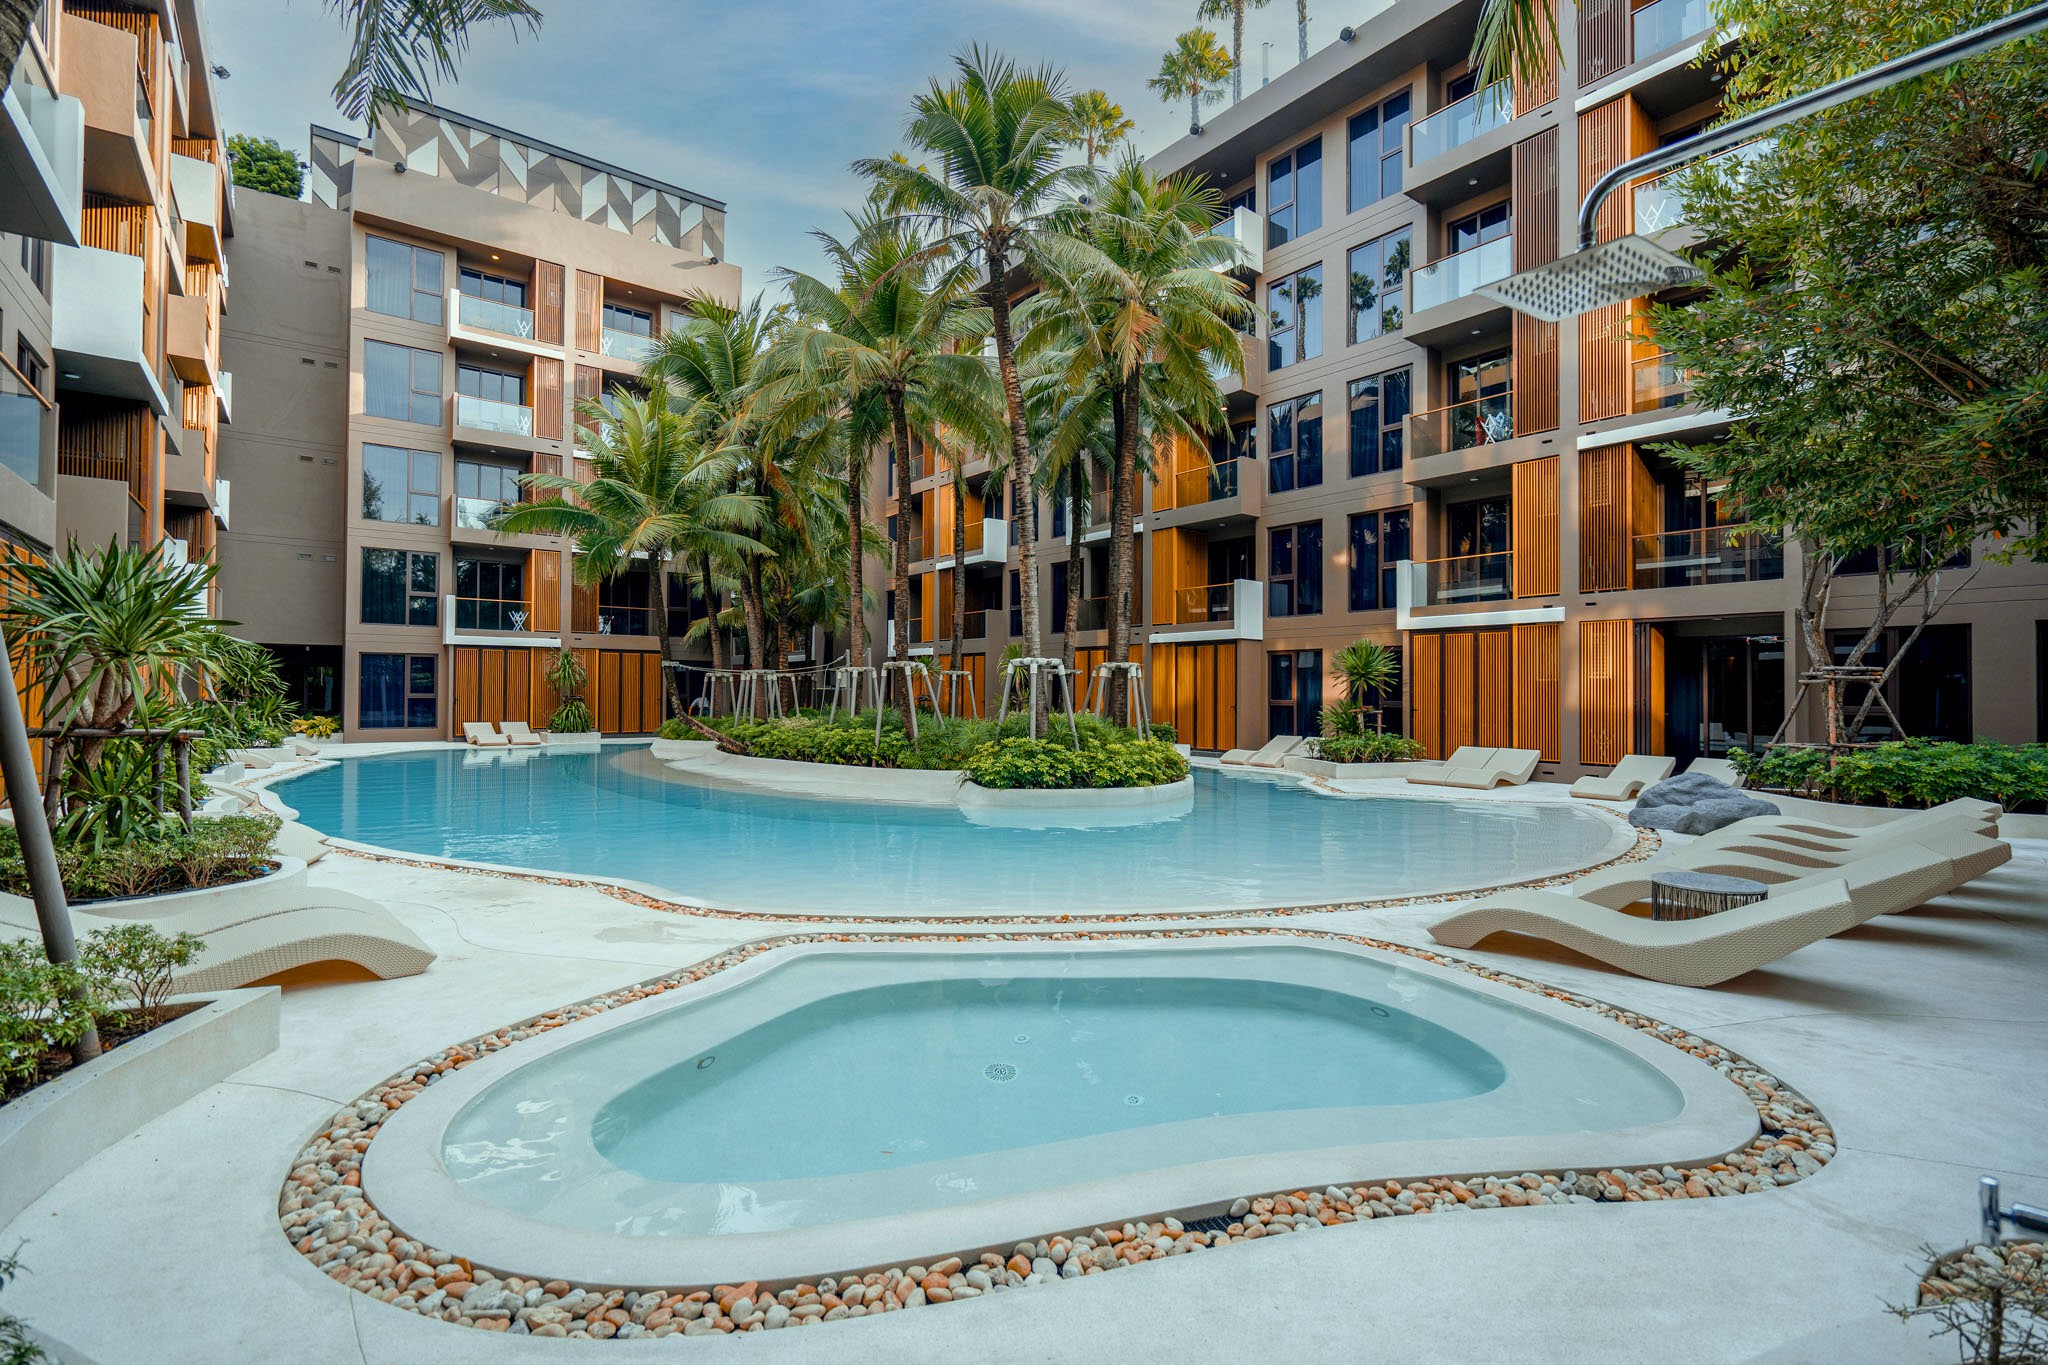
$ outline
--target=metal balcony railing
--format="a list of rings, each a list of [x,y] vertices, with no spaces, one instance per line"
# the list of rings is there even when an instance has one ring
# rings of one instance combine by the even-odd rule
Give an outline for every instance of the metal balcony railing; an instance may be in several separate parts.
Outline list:
[[[502,632],[529,632],[532,628],[531,604],[520,599],[477,598],[457,596],[452,598],[455,625],[458,630],[476,630]]]
[[[1408,444],[1413,458],[1421,458],[1508,440],[1514,435],[1513,396],[1512,391],[1481,397],[1421,413],[1410,413]]]
[[[1513,116],[1512,88],[1509,82],[1499,81],[1474,92],[1413,124],[1409,133],[1408,164],[1412,167],[1473,140],[1509,122]]]
[[[987,637],[987,610],[977,610],[964,613],[961,640],[981,640]],[[935,633],[938,641],[950,641],[953,637],[953,620],[950,615],[936,622]],[[915,633],[922,623],[913,622],[913,642],[919,642]]]
[[[1778,538],[1744,523],[1732,525],[1640,535],[1632,539],[1633,585],[1638,590],[1783,579],[1784,567],[1782,545]]]
[[[1718,166],[1738,171],[1749,162],[1766,154],[1775,147],[1776,139],[1766,137],[1732,148],[1695,164],[1680,167],[1634,186],[1632,192],[1634,231],[1639,235],[1652,235],[1683,225],[1688,219],[1684,197],[1679,188],[1679,177],[1704,166]]]
[[[1513,236],[1509,234],[1466,249],[1409,272],[1407,279],[1409,312],[1411,317],[1419,311],[1463,297],[1481,286],[1499,281],[1513,274]]]
[[[1423,605],[1434,606],[1504,600],[1513,597],[1513,551],[1502,551],[1419,562]]]

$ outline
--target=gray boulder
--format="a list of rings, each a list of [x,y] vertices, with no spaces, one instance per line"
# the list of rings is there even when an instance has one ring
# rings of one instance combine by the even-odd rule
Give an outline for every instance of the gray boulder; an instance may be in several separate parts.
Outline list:
[[[1685,773],[1656,784],[1641,793],[1629,817],[1633,826],[1695,835],[1704,834],[1749,817],[1779,814],[1776,804],[1747,796],[1722,781],[1702,774]]]

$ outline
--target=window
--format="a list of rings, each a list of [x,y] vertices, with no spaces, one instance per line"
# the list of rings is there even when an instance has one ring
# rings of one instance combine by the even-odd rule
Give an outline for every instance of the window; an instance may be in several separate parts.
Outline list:
[[[1271,161],[1268,166],[1267,246],[1272,249],[1320,228],[1322,194],[1321,173],[1322,141],[1317,138]]]
[[[1411,263],[1411,231],[1405,228],[1352,249],[1348,258],[1349,312],[1348,344],[1356,344],[1384,334],[1398,333],[1403,325],[1404,280]]]
[[[45,298],[49,298],[50,290],[49,262],[50,258],[48,243],[38,238],[25,235],[21,238],[20,258],[22,270]],[[45,12],[53,12],[56,7],[50,6]]]
[[[1406,367],[1351,381],[1348,389],[1350,418],[1350,476],[1358,477],[1400,469],[1403,462],[1403,419],[1410,410],[1411,382],[1410,369]]]
[[[436,680],[438,659],[432,655],[366,653],[361,656],[358,724],[365,729],[433,728],[437,726]]]
[[[1255,187],[1248,187],[1238,193],[1225,199],[1221,208],[1221,220],[1228,220],[1238,208],[1242,208],[1248,211],[1257,212],[1257,199]]]
[[[1971,628],[1968,624],[1934,625],[1925,626],[1883,687],[1883,695],[1909,738],[1969,741],[1974,737],[1972,713]],[[1882,669],[1911,634],[1910,628],[1887,627],[1861,663]],[[1873,742],[1899,738],[1882,710],[1873,706],[1860,729],[1847,737],[1853,742]],[[1863,631],[1829,631],[1829,645],[1835,664],[1844,664]],[[1844,725],[1852,723],[1867,697],[1868,687],[1843,687]]]
[[[1274,736],[1319,734],[1323,684],[1321,651],[1276,651],[1269,654],[1269,735]]]
[[[1411,557],[1411,510],[1405,509],[1359,514],[1349,518],[1349,545],[1350,551],[1348,605],[1351,611],[1389,610],[1397,606],[1396,564]]]
[[[1504,200],[1499,203],[1452,221],[1446,225],[1446,255],[1455,254],[1509,235],[1511,228],[1511,201]]]
[[[368,520],[431,526],[439,525],[439,455],[430,452],[366,443],[363,448],[362,516]]]
[[[438,554],[365,547],[363,559],[361,620],[365,624],[432,626],[438,624]]]
[[[1318,264],[1272,283],[1268,288],[1269,346],[1268,369],[1279,370],[1303,360],[1320,357],[1322,333],[1322,266]]]
[[[1894,575],[1910,576],[1918,574],[1926,568],[1933,552],[1923,543],[1865,550],[1843,558],[1835,570],[1838,575],[1873,575],[1879,572],[1881,554],[1885,567]],[[1971,550],[1966,547],[1939,565],[1943,569],[1967,568],[1971,561]]]
[[[368,339],[364,344],[364,412],[370,416],[437,426],[443,419],[441,396],[442,354]]]
[[[631,572],[604,581],[598,588],[599,634],[646,636],[653,634],[649,598],[649,579],[645,573]]]
[[[437,325],[443,321],[443,253],[369,235],[366,244],[366,305],[371,311]]]
[[[455,563],[456,626],[461,629],[503,630],[516,631],[525,629],[530,614],[524,592],[524,566],[522,562],[458,558]]]
[[[607,330],[627,333],[639,336],[651,336],[653,332],[653,314],[649,312],[607,302],[602,307],[602,327]]]
[[[1020,570],[1009,570],[1009,636],[1020,640],[1023,635],[1021,579]]]
[[[526,307],[527,287],[525,282],[466,267],[460,270],[460,292],[466,296],[519,308]]]
[[[509,373],[467,365],[459,365],[457,372],[457,394],[509,405],[523,405],[525,396],[525,378],[523,374]]]
[[[1320,392],[1269,406],[1268,412],[1269,436],[1269,484],[1271,492],[1278,493],[1319,486],[1322,482],[1322,425]]]
[[[1323,607],[1323,539],[1321,522],[1272,529],[1269,533],[1268,614],[1275,617],[1320,615]]]
[[[1055,561],[1052,566],[1051,591],[1052,633],[1063,634],[1067,629],[1067,590],[1069,564],[1064,561]]]
[[[1349,160],[1349,211],[1354,212],[1401,191],[1403,132],[1411,115],[1411,94],[1406,90],[1351,117],[1348,124]]]
[[[456,482],[456,495],[459,499],[485,501],[496,504],[515,504],[521,501],[522,493],[518,480],[523,471],[518,467],[476,462],[458,459],[455,466]]]
[[[1479,88],[1479,73],[1476,68],[1446,80],[1444,102],[1446,106],[1457,102],[1475,93]]]
[[[17,337],[16,367],[22,379],[40,394],[47,396],[49,392],[47,364],[35,349],[24,339]]]

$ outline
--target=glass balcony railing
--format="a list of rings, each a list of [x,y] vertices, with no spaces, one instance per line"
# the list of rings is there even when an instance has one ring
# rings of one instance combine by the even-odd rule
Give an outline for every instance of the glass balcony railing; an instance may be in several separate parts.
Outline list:
[[[1655,0],[1651,4],[1635,10],[1632,15],[1632,61],[1639,62],[1713,29],[1714,22],[1707,0]]]
[[[1513,597],[1513,552],[1503,551],[1419,562],[1423,572],[1421,585],[1424,605],[1449,605],[1504,600]]]
[[[535,318],[530,309],[460,293],[458,297],[458,320],[463,327],[529,340],[535,337]]]
[[[1208,234],[1235,242],[1240,250],[1236,268],[1256,274],[1262,270],[1265,235],[1262,218],[1251,210],[1240,207],[1233,210],[1209,230]]]
[[[1633,413],[1642,413],[1682,406],[1688,401],[1689,371],[1678,365],[1668,352],[1637,359],[1632,365]]]
[[[1081,602],[1075,629],[1082,631],[1107,630],[1107,596],[1085,599]]]
[[[507,632],[525,632],[531,629],[531,610],[529,604],[521,600],[455,597],[453,601],[456,629]]]
[[[1174,507],[1191,507],[1239,496],[1241,460],[1233,458],[1215,464],[1179,471],[1172,476]]]
[[[1511,234],[1467,249],[1410,272],[1407,280],[1410,317],[1421,310],[1461,298],[1481,286],[1499,281],[1513,273],[1513,238]]]
[[[1421,458],[1508,440],[1514,436],[1513,393],[1507,392],[1483,397],[1409,416],[1409,447],[1414,458]]]
[[[1231,623],[1235,617],[1235,584],[1227,582],[1179,589],[1174,592],[1172,625]]]
[[[1783,579],[1784,567],[1782,545],[1778,538],[1744,524],[1655,533],[1632,538],[1633,586],[1638,590]]]
[[[456,426],[514,435],[531,436],[533,432],[533,410],[527,406],[485,399],[465,394],[458,394],[455,401]]]
[[[1512,88],[1509,82],[1499,80],[1435,112],[1413,125],[1410,134],[1408,165],[1413,167],[1475,139],[1509,122],[1513,116]]]
[[[0,358],[0,466],[12,471],[32,486],[39,485],[45,432],[56,422],[56,414],[51,404],[22,379],[13,366]]]
[[[1769,152],[1775,145],[1775,138],[1761,138],[1730,149],[1700,162],[1678,167],[1656,178],[1637,184],[1632,191],[1634,231],[1639,235],[1653,235],[1685,224],[1688,220],[1685,198],[1681,190],[1681,177],[1701,166],[1721,166],[1737,171],[1749,162]]]
[[[491,530],[493,520],[505,504],[490,499],[455,496],[453,500],[453,525],[458,528],[473,530]]]
[[[606,357],[643,364],[653,355],[654,341],[651,336],[605,328],[600,333],[600,353]]]

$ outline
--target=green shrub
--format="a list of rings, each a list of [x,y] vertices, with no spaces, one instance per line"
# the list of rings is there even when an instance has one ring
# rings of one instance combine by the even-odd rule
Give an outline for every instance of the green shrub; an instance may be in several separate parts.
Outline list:
[[[161,1019],[165,1002],[172,991],[172,972],[190,964],[205,946],[199,936],[186,932],[167,936],[146,923],[134,922],[92,931],[82,946],[79,959],[88,975],[98,979],[111,994],[131,1002],[144,1027],[152,1026]]]
[[[965,763],[966,778],[979,786],[996,790],[1039,790],[1144,787],[1176,782],[1188,775],[1187,763],[1171,745],[1150,739],[1121,739],[1074,748],[1057,740],[1003,738],[978,749]]]
[[[57,847],[57,863],[67,896],[79,901],[134,897],[230,883],[257,875],[268,866],[272,841],[280,822],[272,816],[239,815],[196,819],[190,832],[173,820],[168,829],[149,837],[111,846],[71,845]],[[0,826],[0,890],[23,896],[31,894],[24,862],[13,826]]]
[[[0,1089],[16,1088],[34,1080],[44,1053],[76,1043],[93,1023],[94,1006],[101,1002],[93,981],[80,965],[49,963],[39,941],[0,941]]]
[[[25,1324],[8,1313],[0,1312],[0,1365],[41,1365],[49,1360],[47,1354],[28,1337]],[[0,1290],[4,1290],[23,1268],[18,1259],[19,1245],[14,1253],[0,1257]]]
[[[293,733],[309,739],[325,739],[334,737],[340,731],[340,723],[337,717],[324,715],[299,717],[292,725]]]
[[[578,697],[561,702],[549,718],[547,729],[555,734],[586,734],[596,729],[596,724],[587,704]]]
[[[1176,728],[1172,724],[1163,722],[1153,722],[1149,728],[1150,738],[1168,744],[1175,744],[1179,742]]]
[[[2005,745],[1983,741],[1971,744],[1934,740],[1904,740],[1834,753],[1818,748],[1774,747],[1757,756],[1738,749],[1729,754],[1746,786],[1842,803],[1922,808],[1965,797],[1997,802],[2009,810],[2048,802],[2048,744]]]
[[[1379,732],[1365,732],[1356,734],[1327,735],[1317,741],[1317,755],[1328,761],[1338,763],[1383,763],[1416,761],[1423,756],[1423,747],[1419,741],[1395,733]]]

